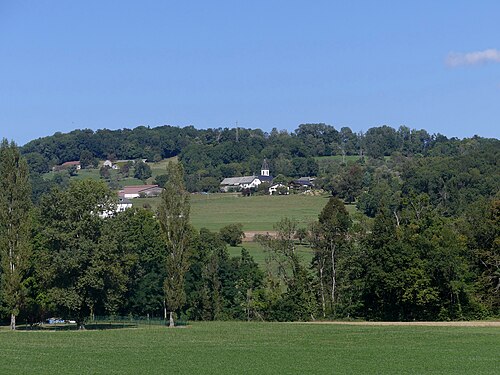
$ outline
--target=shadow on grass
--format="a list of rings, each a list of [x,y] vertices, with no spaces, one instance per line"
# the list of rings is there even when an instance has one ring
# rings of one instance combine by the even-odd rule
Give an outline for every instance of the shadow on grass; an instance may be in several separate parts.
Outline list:
[[[78,330],[77,324],[43,324],[41,325],[27,325],[17,326],[15,330],[24,331],[74,331]],[[110,323],[101,322],[97,323],[88,323],[84,325],[85,330],[103,330],[124,329],[137,328],[139,324],[133,323]]]

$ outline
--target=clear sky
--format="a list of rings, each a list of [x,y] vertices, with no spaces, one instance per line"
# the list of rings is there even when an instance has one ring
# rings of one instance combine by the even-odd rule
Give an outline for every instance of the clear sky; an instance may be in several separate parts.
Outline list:
[[[104,0],[96,1],[0,0],[0,135],[22,144],[32,139],[78,128],[132,128],[139,125],[193,125],[198,128],[239,126],[269,130],[273,128],[293,130],[302,122],[324,122],[338,127],[347,126],[356,131],[386,124],[396,128],[402,125],[461,138],[477,135],[500,138],[500,0],[388,1],[322,1],[264,0],[192,1]]]

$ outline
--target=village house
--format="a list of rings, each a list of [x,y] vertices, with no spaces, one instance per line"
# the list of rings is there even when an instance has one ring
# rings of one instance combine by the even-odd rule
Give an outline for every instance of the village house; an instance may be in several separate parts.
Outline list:
[[[111,160],[106,160],[105,162],[104,160],[103,166],[106,167],[113,169],[119,169],[119,168],[118,164],[114,164]]]
[[[114,211],[108,210],[110,211],[104,211],[98,215],[102,218],[114,217],[113,216],[130,208],[132,208],[132,202],[129,200],[125,198],[121,197],[119,197],[118,202]]]
[[[309,189],[314,188],[314,182],[315,178],[311,177],[301,177],[301,178],[291,181],[289,185],[291,189],[292,188],[297,190],[302,189]]]
[[[270,195],[288,195],[289,193],[289,187],[283,184],[279,183],[278,183],[270,186],[268,190]]]

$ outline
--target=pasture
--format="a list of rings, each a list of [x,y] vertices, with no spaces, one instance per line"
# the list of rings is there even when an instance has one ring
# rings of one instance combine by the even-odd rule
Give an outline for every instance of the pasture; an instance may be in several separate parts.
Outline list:
[[[241,249],[244,248],[248,251],[253,258],[255,262],[259,264],[262,269],[265,269],[266,263],[266,253],[260,244],[256,242],[245,242],[238,246],[235,247],[229,246],[227,248],[230,256],[241,256]],[[297,245],[297,254],[301,262],[305,265],[309,265],[313,257],[313,251],[310,247]]]
[[[244,231],[272,231],[274,224],[284,217],[292,218],[296,220],[300,226],[305,227],[312,221],[317,220],[319,214],[328,201],[329,196],[325,195],[317,196],[294,194],[286,196],[256,196],[244,197],[236,193],[217,193],[213,194],[191,194],[191,222],[196,229],[205,228],[216,231],[229,224],[242,222]],[[133,202],[134,206],[141,207],[147,203],[155,211],[160,201],[160,198],[134,198]],[[355,211],[355,205],[346,207],[351,213]]]
[[[305,227],[312,221],[317,220],[319,214],[328,201],[328,196],[313,196],[300,194],[284,196],[256,196],[244,197],[239,194],[222,194],[193,195],[191,201],[191,222],[197,228],[203,227],[215,231],[231,223],[243,223],[243,231],[272,231],[274,224],[284,217],[295,219],[299,225]]]
[[[500,363],[499,356],[500,328],[492,327],[379,326],[284,323],[207,322],[197,322],[186,328],[170,329],[163,327],[106,330],[96,331],[18,332],[0,331],[0,373],[7,374],[383,374],[497,374]]]

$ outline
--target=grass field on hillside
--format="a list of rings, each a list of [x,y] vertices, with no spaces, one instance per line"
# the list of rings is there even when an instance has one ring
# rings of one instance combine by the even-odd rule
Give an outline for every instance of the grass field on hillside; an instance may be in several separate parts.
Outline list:
[[[305,227],[312,221],[317,220],[319,214],[328,201],[329,197],[325,195],[319,196],[313,196],[300,194],[284,196],[257,196],[243,197],[238,194],[222,193],[214,194],[191,194],[191,221],[194,226],[199,229],[203,227],[215,231],[231,223],[243,223],[243,231],[272,231],[274,224],[284,217],[292,218],[298,221],[299,226]],[[137,198],[132,201],[135,206],[140,207],[147,203],[155,211],[159,203],[159,198]],[[357,210],[354,205],[347,206],[347,210],[352,214]]]
[[[246,242],[237,247],[228,246],[228,251],[230,256],[241,256],[241,249],[243,248],[247,249],[254,260],[264,270],[265,264],[266,254],[264,250],[260,244],[256,242]],[[313,250],[309,247],[297,245],[296,252],[304,265],[309,265],[313,257]]]
[[[0,373],[7,374],[369,374],[496,374],[500,365],[499,356],[500,329],[493,327],[444,327],[321,325],[282,323],[206,322],[194,323],[187,328],[171,329],[163,327],[93,331],[27,332],[11,332],[4,330],[0,332]]]
[[[170,161],[177,162],[177,157],[172,158],[164,159],[158,162],[148,162],[147,164],[151,167],[152,177],[148,179],[147,183],[153,183],[157,175],[166,174],[166,167]],[[144,182],[133,177],[134,173],[133,166],[129,172],[130,177],[122,177],[119,172],[120,171],[111,169],[110,173],[112,177],[116,177],[119,181],[119,184],[123,186],[138,185],[144,184]],[[77,180],[82,179],[91,179],[100,180],[100,167],[96,168],[77,170],[77,174],[69,178]],[[45,178],[52,179],[56,173],[65,173],[63,172],[52,172],[52,171],[45,174]],[[103,161],[100,161],[99,165],[102,165]]]
[[[292,218],[298,221],[300,226],[307,226],[311,221],[316,220],[319,214],[328,201],[328,197],[324,196],[291,195],[285,196],[257,196],[243,197],[237,194],[211,194],[207,195],[194,195],[191,200],[191,221],[196,228],[206,227],[211,230],[217,230],[226,225],[233,223],[242,223],[244,231],[272,231],[274,224],[284,217]]]

